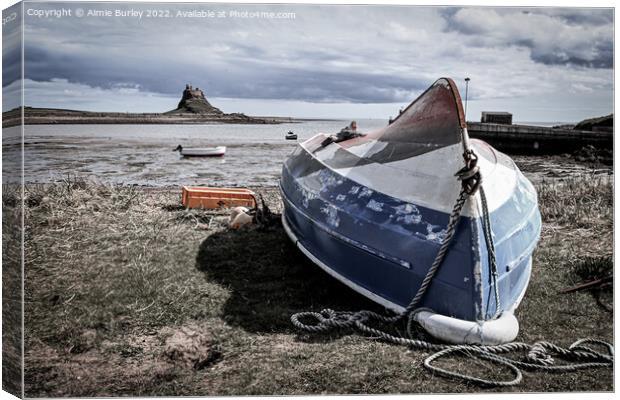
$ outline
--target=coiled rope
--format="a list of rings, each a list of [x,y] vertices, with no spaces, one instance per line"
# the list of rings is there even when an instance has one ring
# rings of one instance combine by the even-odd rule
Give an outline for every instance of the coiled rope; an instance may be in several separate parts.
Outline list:
[[[412,331],[412,324],[417,313],[426,309],[417,307],[439,269],[452,242],[466,200],[480,190],[483,213],[483,230],[488,252],[488,258],[495,291],[496,309],[495,317],[499,316],[500,304],[497,282],[497,270],[494,246],[486,197],[481,184],[481,178],[476,156],[471,149],[464,153],[465,167],[455,174],[462,183],[461,190],[451,213],[444,238],[433,262],[416,294],[403,312],[395,315],[385,315],[366,310],[353,312],[325,309],[320,312],[300,312],[291,316],[291,323],[299,329],[311,333],[324,333],[337,329],[350,329],[392,343],[407,346],[416,349],[436,352],[424,360],[424,368],[443,376],[461,379],[475,384],[487,386],[511,386],[519,384],[522,380],[522,369],[552,372],[565,372],[588,368],[613,367],[614,348],[610,343],[592,338],[581,339],[564,348],[545,341],[540,341],[531,345],[519,342],[491,346],[475,345],[455,345],[437,344],[413,338]],[[440,368],[433,364],[435,360],[459,354],[480,359],[508,368],[514,376],[509,380],[486,379]],[[384,324],[394,324],[407,318],[407,331],[409,338],[394,335],[369,325],[374,321]],[[526,352],[525,361],[516,360],[502,355],[516,351]],[[606,349],[607,354],[596,351],[584,344],[593,344],[602,346]],[[565,364],[555,364],[554,355],[573,363]],[[309,319],[313,319],[315,323],[303,323]]]

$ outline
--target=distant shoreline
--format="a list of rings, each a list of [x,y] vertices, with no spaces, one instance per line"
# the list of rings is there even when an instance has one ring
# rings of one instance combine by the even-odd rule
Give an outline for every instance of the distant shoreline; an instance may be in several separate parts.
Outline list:
[[[266,116],[256,117],[238,113],[217,115],[209,114],[179,113],[172,114],[164,113],[131,113],[109,112],[97,112],[62,109],[24,107],[24,125],[33,125],[74,124],[251,124],[255,125],[262,124],[272,124],[295,123],[317,120],[317,119],[282,117]],[[21,108],[16,108],[2,113],[2,128],[20,126],[22,122]]]

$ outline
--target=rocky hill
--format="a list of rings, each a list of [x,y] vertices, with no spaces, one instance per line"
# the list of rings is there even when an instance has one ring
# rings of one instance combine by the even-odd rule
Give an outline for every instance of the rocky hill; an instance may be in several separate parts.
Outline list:
[[[197,87],[195,89],[189,84],[187,84],[185,89],[182,94],[182,97],[176,109],[167,112],[164,114],[181,114],[185,113],[220,116],[225,114],[219,109],[211,105],[204,95],[204,92]]]
[[[289,118],[273,117],[251,117],[241,113],[225,113],[208,102],[203,91],[198,88],[193,88],[188,83],[184,91],[176,109],[163,113],[129,113],[107,112],[95,112],[61,109],[23,107],[25,125],[42,124],[207,124],[214,123],[251,124],[275,124],[293,121]],[[20,125],[22,120],[22,107],[3,112],[2,123],[3,127],[7,127]]]
[[[210,118],[222,121],[222,122],[235,121],[238,123],[272,123],[275,121],[266,121],[260,118],[249,117],[242,113],[232,113],[228,114],[223,112],[218,108],[210,104],[202,90],[198,87],[194,88],[190,84],[186,84],[180,101],[176,109],[164,113],[164,115],[177,115],[181,116],[185,115],[190,116]]]
[[[592,118],[584,120],[575,125],[574,130],[596,131],[613,132],[613,113],[606,116]]]

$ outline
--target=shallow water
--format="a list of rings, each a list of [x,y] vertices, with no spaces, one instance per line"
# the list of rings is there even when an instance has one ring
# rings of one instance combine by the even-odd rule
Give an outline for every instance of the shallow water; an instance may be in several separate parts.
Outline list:
[[[24,153],[25,157],[25,182],[45,183],[61,180],[69,176],[95,177],[98,181],[153,186],[206,185],[229,186],[277,186],[282,164],[298,142],[283,139],[289,129],[298,134],[300,142],[319,132],[335,133],[351,121],[333,120],[271,125],[237,125],[225,124],[203,125],[29,125],[25,127]],[[514,159],[527,176],[534,181],[583,174],[609,174],[611,167],[597,167],[579,164],[567,157],[519,157]],[[15,171],[19,171],[20,127],[3,129],[3,182],[15,181]],[[188,147],[227,146],[227,152],[224,158],[182,158],[173,149],[179,144]],[[358,120],[358,128],[361,132],[374,130],[387,124],[386,120]]]
[[[350,121],[310,121],[306,122],[275,125],[240,125],[224,124],[202,125],[29,125],[25,127],[24,147],[26,182],[48,182],[60,180],[70,175],[89,176],[108,182],[156,186],[198,185],[255,186],[276,186],[279,178],[282,163],[294,148],[297,142],[283,138],[290,129],[298,134],[299,140],[304,140],[319,132],[336,133]],[[19,128],[3,129],[3,150],[5,154],[3,176],[4,181],[10,178],[10,171],[18,167],[19,157],[12,153],[19,150]],[[184,158],[172,150],[179,144],[189,147],[227,146],[225,158]],[[359,121],[359,130],[373,130],[386,125],[387,121],[379,120]]]

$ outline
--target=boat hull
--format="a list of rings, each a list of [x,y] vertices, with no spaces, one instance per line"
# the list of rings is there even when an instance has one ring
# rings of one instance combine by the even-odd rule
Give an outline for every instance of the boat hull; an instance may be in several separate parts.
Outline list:
[[[221,157],[225,155],[226,151],[226,146],[217,146],[219,147],[209,148],[183,149],[181,150],[180,154],[184,157]]]
[[[291,238],[321,263],[342,281],[373,300],[395,311],[402,311],[414,296],[434,259],[443,238],[443,230],[449,221],[449,215],[376,192],[327,169],[320,170],[316,179],[293,176],[291,168],[285,165],[282,176],[281,189],[284,206],[283,220]],[[444,315],[467,320],[486,320],[496,314],[492,283],[483,270],[488,262],[479,251],[472,251],[472,243],[482,244],[481,219],[464,216],[458,225],[452,247],[420,306],[430,308]],[[505,264],[499,278],[501,310],[511,310],[527,286],[531,265],[531,255],[541,226],[537,209],[508,240],[502,240],[499,244],[498,260]],[[504,210],[496,210],[491,216],[492,221],[501,219],[511,205],[507,204]]]
[[[487,321],[474,321],[464,320],[437,313],[428,308],[419,309],[420,311],[415,313],[414,318],[419,324],[433,336],[448,343],[461,344],[496,345],[512,342],[516,337],[519,330],[518,322],[514,316],[514,311],[519,304],[525,294],[531,273],[531,256],[524,271],[526,279],[521,291],[516,300],[507,311],[502,313],[499,318]],[[349,279],[332,268],[319,258],[302,243],[291,227],[285,214],[282,214],[282,222],[285,232],[302,253],[327,273],[355,291],[375,302],[397,313],[403,312],[405,308],[382,297],[371,290]]]
[[[536,192],[511,159],[481,141],[469,139],[459,94],[453,81],[444,77],[437,81],[386,127],[367,134],[329,136],[321,133],[301,143],[284,163],[280,184],[284,206],[283,224],[289,236],[305,254],[324,270],[367,297],[397,312],[403,311],[415,296],[442,246],[453,208],[461,190],[461,183],[454,175],[475,157],[485,197],[478,191],[469,196],[465,202],[445,257],[418,306],[432,310],[433,316],[417,314],[434,334],[449,326],[443,340],[470,343],[498,343],[514,338],[519,328],[511,315],[523,296],[528,284],[532,266],[532,255],[540,234],[541,224]],[[488,238],[483,228],[486,217],[490,220],[496,263],[490,262]]]

